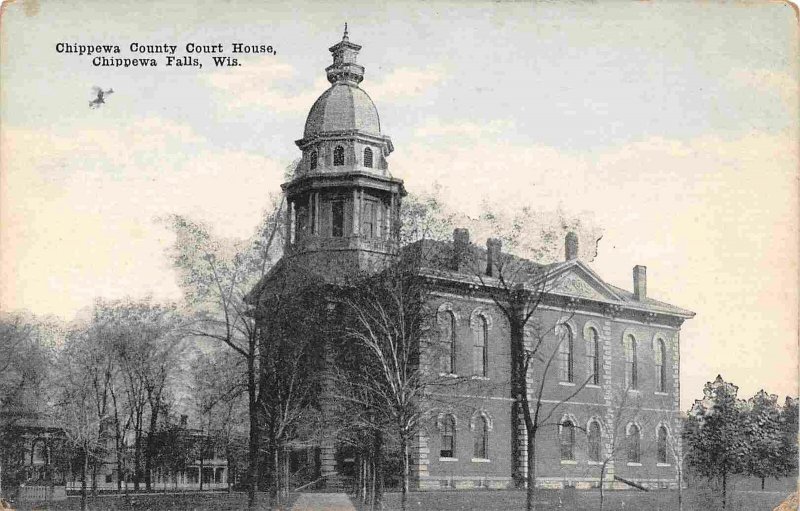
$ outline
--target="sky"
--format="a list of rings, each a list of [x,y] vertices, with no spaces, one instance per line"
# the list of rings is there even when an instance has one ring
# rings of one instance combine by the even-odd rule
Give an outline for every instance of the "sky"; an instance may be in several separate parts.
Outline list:
[[[633,265],[648,267],[648,295],[697,312],[683,327],[681,337],[682,408],[701,396],[703,384],[721,374],[748,397],[761,388],[780,395],[797,395],[798,273],[798,21],[792,5],[782,2],[417,3],[413,2],[117,2],[83,1],[70,3],[27,0],[3,3],[0,38],[0,307],[71,319],[96,299],[151,296],[170,301],[181,297],[166,251],[174,239],[158,218],[175,212],[210,223],[221,236],[248,237],[282,181],[284,169],[300,155],[296,146],[312,103],[327,87],[324,70],[330,63],[328,48],[341,39],[343,22],[348,21],[351,41],[363,45],[358,62],[367,68],[363,87],[378,106],[382,129],[395,142],[389,168],[414,193],[439,187],[446,204],[465,215],[478,215],[484,201],[511,212],[524,207],[589,216],[605,231],[592,267],[607,281],[630,290]],[[129,44],[175,44],[182,56],[187,43],[224,45],[228,56],[232,42],[274,46],[276,54],[239,57],[240,67],[215,67],[209,56],[198,56],[204,67],[165,67],[164,55],[156,55],[158,68],[95,67],[91,57],[56,52],[58,44],[117,44],[129,59]],[[101,108],[89,109],[93,86],[115,89]]]

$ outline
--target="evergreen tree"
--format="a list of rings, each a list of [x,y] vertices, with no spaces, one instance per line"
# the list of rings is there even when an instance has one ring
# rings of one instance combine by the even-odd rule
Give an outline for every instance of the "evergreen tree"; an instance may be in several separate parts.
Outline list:
[[[781,420],[781,411],[777,401],[778,397],[761,390],[755,396],[748,400],[745,421],[745,433],[749,449],[746,458],[746,472],[750,475],[760,478],[762,491],[767,477],[779,477],[787,473],[787,464],[784,453],[784,438]]]
[[[782,436],[782,457],[785,471],[783,475],[790,475],[796,473],[798,466],[798,399],[787,396],[783,407],[780,412],[780,420]]]
[[[725,381],[719,376],[712,382],[708,382],[704,388],[704,399],[696,400],[690,411],[685,432],[688,450],[686,457],[688,465],[699,475],[720,480],[722,485],[722,498],[723,510],[726,505],[728,475],[741,473],[745,470],[748,451],[747,437],[744,433],[746,404],[737,398],[738,387]]]

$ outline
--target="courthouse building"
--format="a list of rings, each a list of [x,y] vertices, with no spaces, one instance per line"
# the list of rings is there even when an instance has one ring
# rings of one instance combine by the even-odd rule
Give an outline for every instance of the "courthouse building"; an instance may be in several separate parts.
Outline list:
[[[634,265],[631,291],[607,283],[578,257],[577,237],[567,234],[564,261],[546,265],[514,258],[516,263],[531,270],[530,275],[546,275],[551,284],[529,325],[552,325],[541,353],[557,352],[549,371],[528,376],[533,384],[546,375],[541,398],[543,415],[568,396],[538,433],[536,444],[536,485],[550,487],[596,487],[604,460],[606,485],[634,483],[652,487],[670,487],[677,482],[676,458],[680,454],[679,385],[679,336],[681,324],[695,313],[654,299],[647,295],[646,267]],[[433,256],[425,259],[422,270],[432,287],[431,310],[436,311],[437,331],[446,350],[441,375],[467,379],[467,386],[453,391],[452,407],[444,405],[422,429],[412,451],[413,485],[419,489],[511,487],[525,479],[525,429],[514,411],[509,381],[512,367],[509,324],[490,289],[498,284],[496,263],[503,257],[501,244],[491,238],[485,248],[471,244],[467,230],[457,228],[451,241],[421,241],[414,244]],[[331,85],[310,108],[302,138],[295,143],[303,154],[293,178],[282,186],[288,203],[286,247],[280,266],[295,265],[335,283],[342,277],[391,264],[406,247],[399,247],[400,207],[405,191],[402,181],[390,174],[388,159],[395,146],[383,131],[376,106],[361,86],[365,69],[355,61],[361,47],[351,42],[346,31],[342,41],[330,48],[334,62],[325,69]],[[324,476],[343,470],[344,460],[334,439],[320,447],[317,470]]]

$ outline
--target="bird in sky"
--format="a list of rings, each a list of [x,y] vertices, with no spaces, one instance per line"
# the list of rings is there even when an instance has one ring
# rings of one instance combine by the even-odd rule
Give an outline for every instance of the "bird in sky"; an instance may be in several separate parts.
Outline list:
[[[105,103],[104,98],[109,95],[115,91],[113,89],[109,89],[105,91],[95,85],[92,89],[96,96],[93,100],[89,102],[89,107],[94,109]]]

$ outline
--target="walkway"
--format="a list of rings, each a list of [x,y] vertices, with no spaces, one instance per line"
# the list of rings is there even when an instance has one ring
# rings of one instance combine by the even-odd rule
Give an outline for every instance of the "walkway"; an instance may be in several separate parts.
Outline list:
[[[347,495],[343,493],[304,493],[300,495],[291,509],[291,511],[356,511]]]

